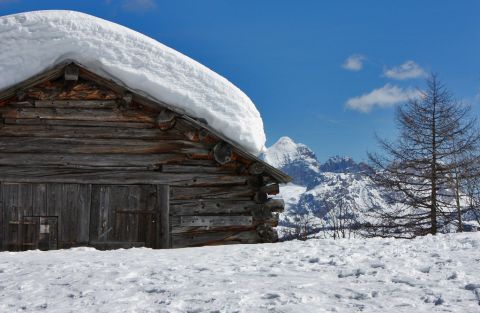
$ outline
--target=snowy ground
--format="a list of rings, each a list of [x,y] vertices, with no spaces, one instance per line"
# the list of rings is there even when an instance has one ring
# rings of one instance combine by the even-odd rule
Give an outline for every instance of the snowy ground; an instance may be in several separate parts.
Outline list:
[[[321,240],[272,244],[211,247],[162,251],[163,250],[136,249],[102,252],[87,248],[46,252],[0,253],[0,312],[304,312],[480,312],[480,232],[471,234],[430,236],[410,241],[387,239]]]

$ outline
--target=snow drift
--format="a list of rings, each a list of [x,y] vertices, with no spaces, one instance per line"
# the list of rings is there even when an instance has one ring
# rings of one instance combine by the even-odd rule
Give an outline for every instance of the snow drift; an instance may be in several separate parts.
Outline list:
[[[100,75],[114,80],[146,96],[169,104],[193,117],[205,119],[211,127],[253,154],[257,154],[263,150],[265,142],[263,123],[259,113],[252,101],[239,89],[227,80],[199,63],[149,37],[114,23],[82,13],[70,11],[38,11],[0,17],[0,40],[2,47],[0,54],[0,91],[42,72],[64,61],[74,60]]]

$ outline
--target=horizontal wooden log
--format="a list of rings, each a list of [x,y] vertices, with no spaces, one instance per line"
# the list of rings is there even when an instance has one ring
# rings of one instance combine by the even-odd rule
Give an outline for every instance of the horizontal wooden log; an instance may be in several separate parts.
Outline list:
[[[235,168],[230,167],[210,166],[196,166],[192,165],[174,164],[168,164],[162,167],[162,172],[176,173],[231,173],[235,173]]]
[[[0,181],[4,182],[45,183],[73,183],[112,184],[165,184],[184,187],[191,186],[191,189],[197,189],[216,188],[214,187],[205,187],[222,185],[221,189],[237,188],[234,186],[225,186],[245,183],[245,177],[219,175],[213,174],[201,174],[197,175],[191,174],[173,174],[150,171],[108,171],[77,169],[60,169],[25,167],[12,167],[2,166],[0,169]],[[197,188],[193,188],[193,186],[198,186]]]
[[[34,105],[33,101],[12,101],[7,104],[7,107],[12,108],[30,108],[34,107]]]
[[[85,153],[112,154],[116,153],[133,154],[164,153],[169,153],[202,154],[207,155],[210,149],[201,143],[178,140],[143,140],[121,139],[90,139],[68,138],[41,138],[19,137],[0,137],[0,152],[13,153],[68,153],[72,154],[77,153],[83,154]]]
[[[212,227],[198,226],[194,227],[182,226],[171,226],[171,234],[188,235],[219,232],[236,232],[251,231],[256,229],[256,225],[252,225],[248,226],[241,226],[219,227]]]
[[[167,132],[156,129],[141,129],[129,128],[107,127],[86,127],[82,126],[78,127],[66,126],[36,125],[4,125],[4,127],[0,127],[0,137],[33,137],[56,138],[86,138],[109,139],[148,139],[181,140],[185,139],[184,135],[173,130]]]
[[[31,106],[38,108],[65,108],[88,109],[118,109],[118,100],[35,100]],[[13,106],[18,108],[23,107],[29,107],[27,106],[22,106],[21,103],[12,103],[8,106]]]
[[[170,209],[171,215],[177,216],[184,215],[211,214],[241,214],[250,213],[251,211],[261,207],[262,206],[252,201],[241,201],[235,200],[231,201],[227,200],[172,200],[170,203]]]
[[[155,118],[137,110],[115,110],[93,109],[56,108],[20,108],[16,109],[8,108],[1,108],[0,113],[4,118],[25,119],[46,119],[69,120],[105,121],[116,122],[142,122],[153,123],[155,122]]]
[[[250,189],[246,186],[226,186],[224,187],[216,187],[194,188],[183,188],[179,187],[171,188],[171,199],[176,200],[203,199],[224,199],[247,200],[251,200],[253,195],[254,195],[254,191]]]
[[[181,154],[148,154],[144,155],[124,154],[47,154],[25,153],[0,153],[0,165],[5,166],[19,166],[42,167],[58,167],[81,168],[85,168],[128,167],[158,168],[162,164],[172,162],[180,162],[184,160],[185,156]]]
[[[218,227],[241,226],[251,226],[253,222],[253,218],[250,216],[234,216],[230,215],[220,216],[204,216],[197,215],[195,216],[180,216],[180,226],[185,227],[196,227],[200,226],[211,227]]]
[[[235,243],[254,243],[258,241],[258,234],[254,231],[233,231],[229,232],[212,232],[189,234],[172,234],[172,248],[194,246],[224,244],[228,242]]]
[[[260,191],[267,193],[269,195],[275,195],[279,194],[280,191],[279,186],[278,184],[272,184],[270,185],[264,186],[260,188]]]
[[[99,121],[88,121],[66,120],[44,119],[26,119],[4,118],[4,124],[11,125],[48,125],[71,126],[76,126],[99,127],[107,127],[130,128],[140,129],[147,128],[156,128],[156,125],[153,123],[139,122],[121,122]]]
[[[284,210],[285,204],[283,199],[268,199],[266,203],[264,203],[264,207],[270,211],[273,212],[283,212]]]

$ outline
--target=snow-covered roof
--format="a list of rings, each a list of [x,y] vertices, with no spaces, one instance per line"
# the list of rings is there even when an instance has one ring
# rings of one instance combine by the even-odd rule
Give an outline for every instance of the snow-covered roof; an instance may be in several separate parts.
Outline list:
[[[36,11],[0,17],[0,40],[2,47],[0,54],[0,91],[12,86],[68,60],[74,60],[100,75],[113,80],[148,97],[168,104],[192,117],[204,119],[210,127],[241,146],[247,151],[257,155],[264,149],[265,137],[262,120],[258,111],[248,96],[226,79],[201,64],[145,35],[111,22],[87,14],[70,11]]]

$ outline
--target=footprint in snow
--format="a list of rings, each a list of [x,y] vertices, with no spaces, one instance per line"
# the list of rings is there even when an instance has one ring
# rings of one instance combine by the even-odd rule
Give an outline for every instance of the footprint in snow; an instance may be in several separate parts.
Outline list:
[[[280,295],[275,293],[268,293],[262,296],[263,299],[268,299],[268,300],[280,298]]]

